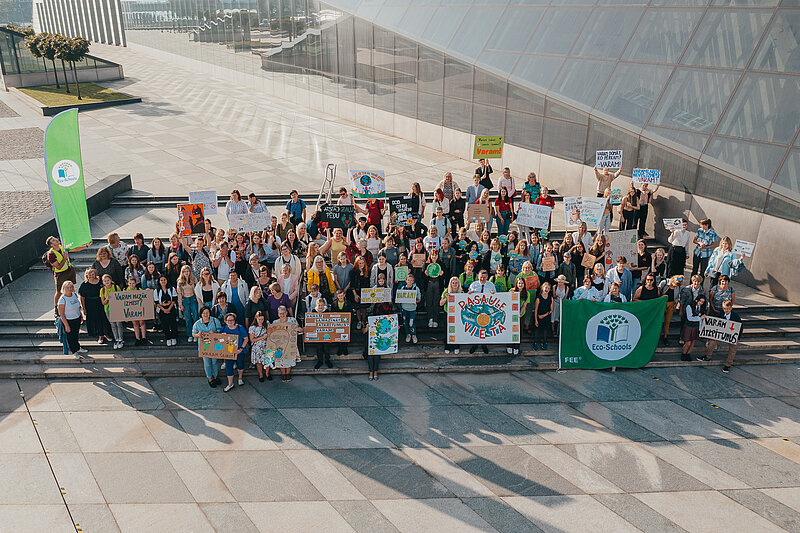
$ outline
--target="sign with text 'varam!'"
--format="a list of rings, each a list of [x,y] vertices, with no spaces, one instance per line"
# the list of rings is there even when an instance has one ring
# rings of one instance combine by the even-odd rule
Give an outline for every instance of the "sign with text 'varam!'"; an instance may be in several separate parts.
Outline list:
[[[622,150],[596,150],[596,168],[601,169],[610,168],[621,168],[623,154]]]
[[[150,320],[154,319],[154,303],[153,292],[150,288],[144,290],[126,291],[120,291],[111,293],[109,299],[109,310],[108,317],[111,322],[118,322],[138,320]]]
[[[481,159],[502,158],[502,154],[504,141],[504,136],[476,136],[474,141],[473,152],[473,159]]]
[[[700,338],[711,339],[730,344],[738,344],[742,323],[715,317],[705,316],[701,318],[700,330],[699,334]]]

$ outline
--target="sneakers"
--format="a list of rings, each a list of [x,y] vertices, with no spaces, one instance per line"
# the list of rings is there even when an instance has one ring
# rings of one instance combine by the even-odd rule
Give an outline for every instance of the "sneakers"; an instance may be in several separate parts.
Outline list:
[[[460,349],[456,348],[454,351],[454,354],[458,354],[460,353]]]
[[[84,348],[79,348],[76,353],[79,354],[84,354],[88,353],[88,350]]]
[[[434,328],[438,328],[439,326],[438,322],[434,321],[433,322],[433,326]]]
[[[445,349],[444,351],[447,355],[448,353],[449,355],[450,351],[449,349]]]
[[[234,385],[232,384],[225,386],[223,389],[224,392],[228,392],[234,388]]]
[[[512,354],[513,351],[511,347],[507,347],[507,354]]]
[[[194,341],[194,338],[190,336],[191,337],[187,337],[187,343],[190,343]]]
[[[83,358],[83,357],[79,352],[75,352],[74,354],[73,352],[73,356],[75,360],[82,360]]]
[[[244,381],[242,379],[238,379],[238,386],[242,386],[244,385]]]
[[[698,361],[707,362],[711,360],[710,357],[704,356],[702,357],[697,357],[696,360]]]
[[[369,376],[368,379],[369,381],[373,381],[373,376]]]
[[[538,345],[535,341],[533,344],[533,349],[534,351],[538,351]]]
[[[119,341],[115,341],[113,345],[113,349],[116,350],[120,349],[122,347],[122,343]]]
[[[722,372],[727,374],[728,373],[730,372],[730,366],[723,366]]]
[[[412,342],[415,344],[417,344],[418,340],[416,335],[412,335],[411,338],[412,338]]]
[[[434,326],[434,321],[431,319],[429,319],[428,324],[428,328],[433,328]]]
[[[411,341],[411,335],[406,335],[405,341],[406,343],[410,343]]]
[[[546,342],[542,344],[542,348],[543,350],[547,350],[547,346],[548,346]]]
[[[518,355],[519,353],[519,349],[515,348],[513,350],[513,355]]]
[[[215,380],[213,379],[209,380],[208,379],[208,383],[211,388],[216,388],[217,385]]]

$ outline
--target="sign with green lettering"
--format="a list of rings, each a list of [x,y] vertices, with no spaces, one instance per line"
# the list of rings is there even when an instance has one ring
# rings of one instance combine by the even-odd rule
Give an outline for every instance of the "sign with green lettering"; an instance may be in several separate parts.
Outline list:
[[[473,151],[473,159],[482,159],[501,158],[504,141],[504,136],[475,136]]]

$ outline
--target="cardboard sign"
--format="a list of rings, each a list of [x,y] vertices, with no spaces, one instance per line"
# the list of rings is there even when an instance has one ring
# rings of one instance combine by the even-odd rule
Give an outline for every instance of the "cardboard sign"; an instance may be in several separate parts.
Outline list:
[[[385,198],[386,194],[386,184],[384,171],[380,170],[348,170],[353,196],[359,198]]]
[[[119,291],[111,293],[109,299],[109,321],[116,322],[139,320],[153,320],[155,311],[153,293],[151,289],[126,291]]]
[[[591,254],[585,253],[582,259],[581,264],[583,267],[588,268],[592,268],[596,262],[597,258]]]
[[[468,224],[476,222],[483,222],[485,225],[490,219],[491,208],[489,204],[469,204],[467,207],[467,218],[466,223]]]
[[[542,271],[547,272],[551,272],[556,270],[557,266],[557,262],[555,258],[551,256],[541,257],[541,263]]]
[[[622,166],[623,150],[596,150],[596,168],[601,169],[610,168],[621,168]]]
[[[285,324],[272,324],[268,326],[268,337],[266,341],[266,355],[267,359],[272,358],[275,362],[275,366],[281,367],[280,361],[285,360],[296,360],[299,356],[299,350],[297,344],[297,324],[294,322],[289,322]]]
[[[526,203],[520,203],[516,221],[518,225],[524,226],[530,228],[535,228],[540,229],[548,227],[552,210],[549,206]]]
[[[474,140],[473,151],[473,159],[481,159],[502,158],[502,153],[504,141],[504,136],[476,136]]]
[[[351,313],[306,313],[304,330],[305,342],[350,342],[350,333]]]
[[[448,344],[503,344],[520,342],[519,311],[519,292],[514,292],[488,294],[484,293],[474,294],[457,293],[447,295],[447,326]]]
[[[647,183],[653,185],[659,185],[660,181],[661,171],[658,169],[638,168],[634,168],[632,172],[632,183]]]
[[[323,232],[330,228],[331,230],[338,228],[344,231],[355,225],[354,205],[323,205],[321,208],[321,217],[318,225],[319,229]]]
[[[637,246],[638,234],[637,230],[633,229],[634,230],[612,231],[608,234],[608,239],[606,243],[606,250],[605,259],[606,269],[613,265],[616,265],[616,258],[620,256],[626,257],[628,269],[629,268],[638,266],[638,250]]]
[[[397,313],[392,315],[386,315],[372,316],[368,317],[368,355],[380,355],[396,353],[398,349],[399,322]]]
[[[411,259],[411,264],[413,268],[424,268],[426,259],[426,254],[416,253],[418,254],[412,254]]]
[[[611,190],[610,197],[611,205],[620,205],[621,203],[622,193],[622,189],[620,188],[612,188]]]
[[[663,224],[665,229],[670,230],[682,230],[682,218],[662,218]]]
[[[239,233],[260,232],[264,230],[271,225],[271,215],[267,212],[261,213],[231,214],[228,218],[230,228]]]
[[[395,197],[389,199],[390,219],[392,224],[399,226],[409,226],[410,224],[409,217],[413,214],[415,214],[415,202],[418,210],[418,200],[414,198]]]
[[[217,333],[210,332],[203,333],[200,339],[198,339],[198,356],[200,357],[233,360],[237,358],[238,347],[239,339],[237,335],[231,334]]]
[[[360,303],[364,304],[369,303],[382,303],[386,302],[391,303],[392,299],[392,293],[391,288],[385,288],[373,287],[371,288],[362,288],[360,294]]]
[[[701,319],[699,338],[711,339],[730,344],[738,344],[742,323],[731,321],[721,318],[706,316]]]
[[[527,277],[523,278],[525,281],[526,291],[532,291],[538,289],[539,283],[538,276],[534,275]]]
[[[205,223],[204,208],[202,203],[194,203],[192,204],[180,204],[177,206],[179,227],[179,232],[180,236],[205,235]]]
[[[406,303],[407,304],[412,304],[416,303],[417,294],[417,290],[398,290],[395,297],[395,303],[400,304]]]
[[[188,198],[190,204],[202,203],[205,216],[218,215],[217,191],[213,190],[211,191],[197,191],[189,192]]]
[[[595,228],[598,226],[608,199],[604,198],[590,197],[564,197],[565,220],[566,230],[576,230],[580,226],[581,222],[585,222],[588,228]]]
[[[734,246],[733,251],[736,254],[741,254],[747,257],[751,257],[753,253],[755,244],[754,242],[745,241],[737,239]]]
[[[396,266],[394,270],[395,280],[397,282],[405,281],[406,278],[409,272],[408,266]]]

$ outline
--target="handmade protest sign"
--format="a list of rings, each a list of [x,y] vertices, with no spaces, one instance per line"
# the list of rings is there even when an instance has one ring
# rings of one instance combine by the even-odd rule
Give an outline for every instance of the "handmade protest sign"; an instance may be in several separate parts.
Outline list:
[[[404,281],[409,273],[409,269],[408,266],[396,266],[394,270],[395,278],[396,281]]]
[[[588,224],[586,225],[590,228],[598,226],[604,210],[608,201],[608,198],[586,197],[581,197],[581,208],[582,220]]]
[[[504,136],[476,136],[474,141],[473,150],[473,159],[479,159],[502,158],[502,153],[504,140]]]
[[[410,225],[409,217],[415,212],[414,203],[415,198],[391,197],[389,201],[390,217],[391,223],[397,226],[406,226]]]
[[[469,204],[467,207],[467,224],[477,222],[483,222],[485,225],[490,219],[490,205],[486,204]]]
[[[189,192],[188,198],[190,204],[202,203],[205,216],[217,215],[218,213],[217,191],[213,190],[207,191],[197,191]]]
[[[305,319],[304,334],[305,342],[350,342],[350,333],[351,313],[305,313]]]
[[[633,230],[613,231],[609,232],[606,244],[606,250],[605,259],[606,269],[616,264],[616,258],[623,255],[626,259],[628,268],[638,266],[638,252],[637,248],[638,232],[634,228]]]
[[[271,215],[267,212],[259,213],[231,214],[228,218],[230,228],[240,233],[259,232],[265,230],[271,223]]]
[[[411,259],[411,264],[413,268],[424,268],[426,258],[425,254],[418,253],[420,254],[412,254]]]
[[[733,251],[736,254],[741,254],[747,257],[751,257],[753,253],[755,244],[756,243],[752,242],[736,239]]]
[[[556,260],[554,256],[541,257],[541,263],[542,271],[547,272],[555,271],[557,267]]]
[[[564,197],[563,201],[564,205],[566,230],[577,230],[582,221],[581,197]]]
[[[198,357],[213,358],[231,360],[235,360],[237,356],[239,339],[237,335],[233,334],[227,334],[210,332],[204,333],[198,341]]]
[[[699,337],[702,338],[715,340],[730,344],[738,344],[742,323],[715,317],[705,316],[701,318]]]
[[[395,303],[400,304],[406,303],[407,304],[412,304],[416,303],[417,291],[415,290],[398,290],[395,297]]]
[[[324,205],[320,207],[322,215],[318,224],[320,231],[338,228],[345,231],[355,224],[354,206],[350,205]]]
[[[526,290],[531,291],[538,289],[539,285],[539,280],[537,275],[533,273],[533,275],[523,278],[525,282]]]
[[[622,160],[623,154],[622,150],[596,150],[596,168],[600,169],[611,168],[622,168]]]
[[[653,185],[659,185],[660,183],[661,170],[657,169],[639,168],[634,168],[632,172],[632,183],[647,183]]]
[[[348,170],[351,187],[354,196],[358,198],[384,198],[386,195],[386,184],[384,171],[380,170]]]
[[[516,221],[518,225],[540,229],[548,227],[552,210],[549,206],[524,203],[520,203]]]
[[[397,313],[392,315],[386,315],[372,316],[368,317],[368,323],[369,327],[368,336],[368,351],[369,355],[380,355],[396,353],[398,349],[399,322]]]
[[[682,229],[682,218],[663,218],[662,221],[665,229],[670,230],[678,230]]]
[[[382,303],[386,302],[391,303],[392,299],[392,292],[391,288],[370,287],[372,288],[362,288],[360,292],[360,299],[362,304],[369,303]]]
[[[596,262],[597,258],[591,254],[585,253],[581,261],[581,265],[586,268],[592,268]]]
[[[501,344],[519,342],[520,337],[519,318],[519,292],[509,293],[484,293],[468,294],[464,293],[448,294],[447,301],[447,326],[448,344]]]
[[[268,326],[268,337],[266,341],[266,355],[269,360],[270,356],[275,362],[276,366],[280,366],[280,360],[296,360],[299,356],[299,350],[297,344],[297,324],[291,322],[286,324],[272,324]]]
[[[621,204],[622,191],[621,188],[612,188],[611,190],[610,197],[611,205],[617,205]]]
[[[437,263],[433,262],[428,264],[425,269],[426,275],[431,278],[435,278],[442,274],[442,270],[441,266]]]
[[[110,322],[117,322],[139,320],[150,320],[154,319],[154,303],[153,292],[150,288],[145,290],[125,291],[120,291],[111,293],[109,299],[109,308],[108,317]]]
[[[182,236],[201,235],[205,234],[205,217],[202,203],[195,203],[193,204],[180,204],[177,206],[178,214],[178,224],[179,234]]]

